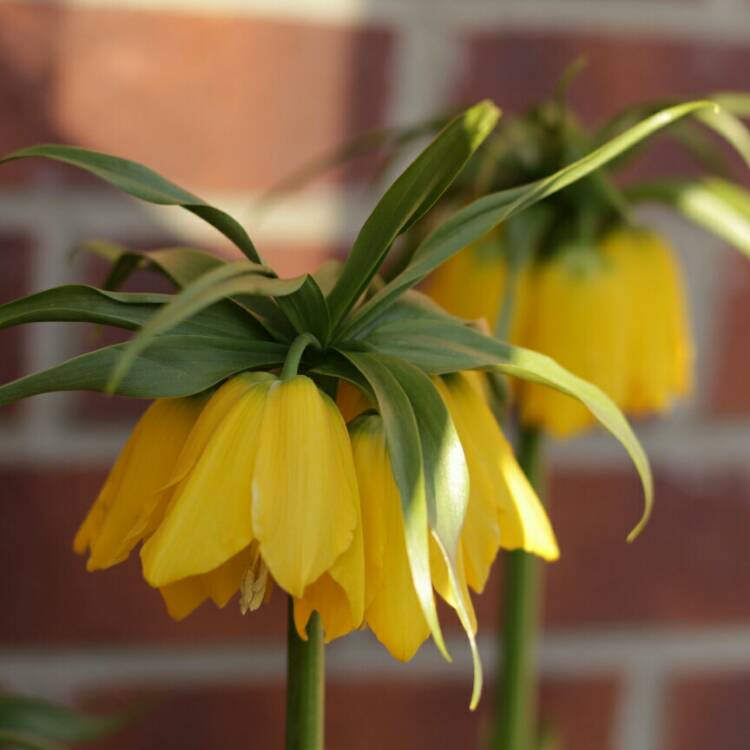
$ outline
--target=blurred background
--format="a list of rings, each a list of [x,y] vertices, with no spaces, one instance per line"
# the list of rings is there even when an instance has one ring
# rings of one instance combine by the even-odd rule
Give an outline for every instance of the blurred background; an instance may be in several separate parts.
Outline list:
[[[75,144],[136,159],[238,216],[270,262],[284,275],[310,270],[326,258],[343,255],[376,196],[367,182],[369,161],[335,171],[261,214],[256,197],[301,164],[366,128],[414,122],[447,107],[489,96],[511,113],[548,94],[565,66],[583,53],[590,64],[572,90],[572,101],[593,125],[635,100],[750,88],[750,5],[744,0],[462,0],[210,0],[76,0],[54,3],[0,2],[0,153],[45,140]],[[639,513],[641,496],[634,472],[616,442],[600,434],[551,448],[551,510],[564,555],[549,571],[545,599],[545,637],[540,649],[543,718],[556,728],[564,750],[745,750],[750,732],[750,360],[750,265],[715,239],[657,211],[648,218],[671,236],[685,263],[698,351],[697,395],[667,419],[637,425],[657,474],[657,512],[643,536],[631,546],[624,539]],[[70,548],[74,533],[142,405],[88,394],[41,396],[0,413],[0,686],[95,709],[116,706],[146,695],[154,707],[140,723],[98,748],[281,748],[282,742],[286,602],[278,594],[270,607],[243,618],[232,603],[222,612],[206,606],[182,624],[171,623],[158,595],[141,583],[137,558],[108,572],[89,574]],[[476,747],[488,721],[501,574],[497,571],[480,601],[480,640],[490,684],[476,717],[469,714],[470,666],[457,625],[451,624],[456,663],[445,664],[430,644],[410,666],[397,665],[368,633],[347,638],[329,649],[328,745],[331,750]],[[122,197],[74,171],[31,161],[0,168],[0,302],[70,280],[101,283],[104,268],[70,250],[85,239],[104,238],[142,248],[181,243],[223,249],[216,235],[176,209],[148,207]],[[0,332],[0,376],[4,382],[90,348],[101,333],[75,326],[43,325]],[[682,167],[664,146],[637,168]]]

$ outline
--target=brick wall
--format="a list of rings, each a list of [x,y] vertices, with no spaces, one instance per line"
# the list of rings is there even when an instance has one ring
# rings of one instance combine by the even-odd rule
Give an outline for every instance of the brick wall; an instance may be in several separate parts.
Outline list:
[[[445,104],[490,96],[510,111],[547,92],[561,67],[583,51],[591,66],[576,102],[590,118],[601,117],[639,96],[692,95],[750,84],[750,6],[740,0],[453,2],[446,0],[211,0],[77,0],[67,3],[0,3],[0,152],[43,140],[71,142],[141,160],[242,217],[266,255],[283,273],[297,273],[344,251],[373,198],[365,186],[367,163],[328,176],[269,212],[258,214],[253,198],[291,168],[363,128],[418,119]],[[545,598],[542,711],[570,750],[740,750],[747,747],[750,670],[750,385],[746,322],[750,309],[750,268],[715,240],[657,212],[649,218],[671,234],[687,266],[699,355],[699,395],[667,420],[638,425],[657,474],[657,507],[653,521],[636,545],[623,541],[640,510],[637,483],[619,446],[602,435],[552,447],[552,512],[563,548],[562,560],[550,569]],[[96,708],[147,695],[155,706],[142,724],[102,748],[279,748],[281,741],[285,614],[281,597],[253,617],[205,609],[178,626],[168,619],[157,596],[140,583],[137,563],[90,576],[70,550],[72,534],[141,405],[73,394],[40,397],[0,413],[0,684]],[[102,236],[141,246],[169,239],[221,248],[216,235],[176,209],[146,208],[62,167],[27,162],[0,169],[0,300],[78,278],[95,279],[100,270],[68,256],[80,239]],[[489,692],[476,718],[467,713],[469,661],[459,632],[452,630],[456,663],[447,666],[430,647],[406,668],[392,662],[366,633],[330,648],[329,741],[330,749],[473,747],[486,729]],[[0,376],[5,379],[52,364],[88,345],[94,332],[55,324],[0,333]],[[488,592],[478,603],[485,665],[491,673],[498,570]],[[675,164],[664,150],[658,164]]]

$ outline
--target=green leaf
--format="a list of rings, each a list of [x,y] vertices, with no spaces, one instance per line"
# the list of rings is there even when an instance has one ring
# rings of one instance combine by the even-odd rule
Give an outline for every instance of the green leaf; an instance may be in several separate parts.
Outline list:
[[[88,742],[100,739],[120,729],[128,722],[131,712],[120,712],[115,714],[102,716],[92,716],[35,698],[6,695],[0,697],[0,731],[27,735],[32,742],[43,740],[51,740],[67,742]],[[49,747],[49,745],[37,744],[28,747]]]
[[[174,299],[174,295],[165,294],[112,292],[87,286],[71,285],[51,289],[0,305],[0,329],[33,322],[84,322],[106,325],[131,330],[139,329],[159,310]],[[252,317],[237,306],[225,301],[220,301],[181,323],[175,331],[179,333],[246,339],[267,339],[265,329]]]
[[[132,251],[114,243],[95,241],[85,244],[82,248],[109,260],[114,266],[105,283],[105,288],[110,289],[118,288],[136,268],[151,268],[163,274],[179,287],[183,288],[216,269],[229,263],[203,251],[190,248],[167,248],[150,251]],[[253,315],[274,338],[281,341],[290,340],[294,334],[294,329],[279,309],[275,301],[265,297],[242,295],[238,295],[232,300]],[[264,265],[248,264],[247,268],[261,274],[274,276],[272,270]]]
[[[94,174],[115,187],[139,199],[158,205],[176,205],[184,208],[207,222],[229,239],[252,261],[260,263],[260,256],[243,227],[232,217],[164,178],[149,168],[129,160],[77,147],[53,144],[44,144],[14,151],[0,159],[0,164],[24,158],[41,157],[69,164]]]
[[[399,382],[378,357],[371,354],[341,351],[342,355],[361,373],[374,393],[383,422],[389,454],[395,481],[400,493],[404,520],[407,549],[414,585],[422,610],[436,644],[446,659],[450,659],[445,645],[436,610],[430,567],[427,491],[419,429],[411,403]]]
[[[67,750],[67,746],[24,732],[20,732],[0,729],[0,747],[10,747],[22,750]]]
[[[461,249],[479,239],[500,223],[588,175],[647,137],[680,119],[697,113],[716,109],[717,105],[709,101],[697,101],[678,105],[659,112],[614,138],[609,142],[550,176],[520,187],[502,191],[485,196],[463,208],[436,229],[421,243],[407,267],[359,309],[341,333],[341,337],[356,337],[369,321],[375,318],[400,295]]]
[[[298,333],[312,332],[321,344],[326,345],[330,331],[330,319],[326,300],[315,279],[310,275],[306,275],[303,283],[297,291],[278,300],[278,304],[282,311]]]
[[[127,345],[120,360],[112,373],[110,391],[114,392],[120,381],[143,353],[158,336],[167,332],[183,321],[220,300],[240,294],[246,295],[281,296],[291,294],[299,289],[305,281],[305,277],[285,280],[263,276],[253,272],[247,273],[247,263],[243,262],[228,263],[204,275],[173,298],[171,302],[162,308],[142,327],[140,331]]]
[[[225,264],[225,260],[199,249],[184,247],[165,248],[149,251],[134,251],[114,243],[98,240],[85,243],[80,248],[107,260],[113,265],[104,287],[109,290],[118,289],[135,270],[142,268],[158,271],[167,277],[178,287],[186,286],[215,268]],[[257,265],[258,272],[262,272],[266,267]]]
[[[482,685],[482,671],[471,614],[472,606],[463,576],[458,575],[463,563],[459,560],[459,541],[467,510],[469,491],[469,476],[463,449],[448,410],[435,386],[422,371],[402,359],[382,356],[381,361],[396,378],[408,397],[415,415],[420,438],[427,490],[428,520],[435,540],[446,564],[457,614],[469,640],[474,666],[474,683],[470,706],[473,710],[479,701]]]
[[[426,372],[438,374],[470,369],[495,369],[503,373],[542,384],[556,389],[581,401],[607,430],[618,439],[628,452],[640,476],[644,491],[645,505],[642,517],[628,537],[630,542],[641,532],[651,513],[653,502],[653,482],[647,457],[624,415],[610,398],[596,386],[574,375],[545,355],[501,342],[465,325],[450,320],[438,318],[387,324],[371,333],[365,343],[379,354],[403,358]]]
[[[246,370],[277,367],[283,363],[287,348],[283,345],[274,342],[231,339],[212,336],[165,335],[158,337],[144,353],[139,356],[113,391],[117,395],[147,399],[188,396],[203,391],[230,376]],[[119,344],[98,349],[76,357],[49,369],[29,375],[0,386],[0,406],[38,394],[61,391],[82,390],[110,392],[109,386],[113,370],[120,361],[127,344]]]
[[[717,178],[707,178],[702,180],[690,181],[675,181],[640,184],[627,189],[627,198],[633,202],[654,202],[666,204],[676,209],[688,219],[731,244],[750,257],[750,193],[739,185]]]
[[[334,330],[368,286],[397,236],[411,223],[424,215],[453,181],[473,153],[493,128],[500,113],[492,103],[485,101],[471,108],[450,122],[395,182],[381,199],[359,233],[339,278],[328,299],[332,325]]]
[[[718,105],[714,108],[696,112],[696,116],[698,120],[724,138],[739,154],[748,166],[750,166],[750,133],[740,119]]]

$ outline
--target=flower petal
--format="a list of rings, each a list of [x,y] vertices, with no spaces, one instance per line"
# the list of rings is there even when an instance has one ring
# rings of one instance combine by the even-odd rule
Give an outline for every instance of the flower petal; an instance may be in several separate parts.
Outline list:
[[[238,375],[225,382],[210,398],[191,431],[181,451],[169,481],[170,486],[176,484],[186,477],[199,458],[212,435],[240,398],[257,383],[266,381],[271,382],[274,378],[270,373],[262,372],[251,372]]]
[[[296,376],[288,381],[275,383],[269,392],[262,424],[263,439],[259,447],[253,485],[253,528],[261,547],[261,553],[276,582],[295,597],[302,597],[306,588],[326,572],[351,544],[358,521],[358,491],[346,426],[335,404],[306,376]]]
[[[144,576],[151,585],[161,587],[178,580],[213,570],[250,544],[253,538],[251,515],[251,489],[254,464],[260,438],[260,429],[269,383],[261,381],[240,396],[213,434],[198,461],[184,480],[175,488],[173,501],[161,525],[141,550]]]
[[[205,397],[161,399],[151,404],[138,423],[117,460],[101,492],[76,536],[74,547],[77,552],[83,553],[88,545],[91,551],[87,567],[91,570],[105,568],[125,560],[135,545],[152,530],[155,523],[160,519],[171,493],[164,488],[190,430],[195,423],[205,403]]]
[[[395,658],[404,661],[411,659],[429,635],[429,628],[424,618],[414,586],[407,554],[400,495],[393,476],[380,417],[373,415],[357,422],[352,429],[352,448],[360,487],[365,545],[371,548],[370,561],[377,560],[382,545],[382,564],[376,589],[372,592],[368,581],[366,621],[376,636]]]

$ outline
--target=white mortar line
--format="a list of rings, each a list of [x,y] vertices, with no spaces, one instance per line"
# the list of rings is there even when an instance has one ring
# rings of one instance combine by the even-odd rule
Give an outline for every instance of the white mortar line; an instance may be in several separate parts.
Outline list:
[[[631,668],[622,681],[621,696],[615,713],[612,745],[614,750],[659,750],[663,749],[665,711],[666,693],[666,679],[664,671],[651,665],[639,665],[636,669]]]
[[[550,0],[523,0],[499,3],[494,0],[472,0],[468,2],[454,2],[442,0],[449,8],[452,21],[457,29],[475,31],[545,31],[580,34],[602,33],[627,34],[668,39],[674,38],[701,41],[712,40],[746,42],[750,28],[750,19],[741,7],[734,13],[714,13],[712,6],[702,3],[693,6],[680,2],[598,2],[594,0],[567,0],[561,3]]]
[[[49,221],[54,212],[55,216],[63,215],[82,237],[113,238],[126,234],[134,239],[151,238],[159,231],[173,233],[187,242],[222,243],[222,236],[206,223],[179,207],[154,206],[134,199],[74,189],[59,189],[53,194],[45,195],[40,190],[0,191],[0,222],[4,227],[33,231],[40,221]],[[208,202],[227,211],[244,224],[258,245],[297,242],[306,245],[324,243],[341,243],[350,241],[366,217],[370,201],[350,190],[319,189],[314,192],[290,195],[275,205],[264,208],[259,206],[258,195],[251,193],[214,194],[202,195]]]
[[[285,659],[283,644],[277,641],[227,645],[168,646],[131,648],[33,650],[7,649],[0,651],[0,682],[18,690],[44,690],[60,692],[99,688],[111,683],[119,686],[194,685],[239,682],[246,684],[264,683],[273,678],[283,679]],[[540,655],[541,673],[559,678],[630,675],[642,686],[667,673],[706,673],[749,670],[750,666],[750,628],[716,628],[696,630],[579,631],[575,633],[552,632],[543,639]],[[404,665],[394,661],[369,633],[355,633],[332,645],[328,653],[328,675],[333,680],[357,681],[385,677],[412,679],[436,678],[465,682],[471,677],[471,663],[464,639],[457,635],[448,638],[448,646],[455,659],[452,664],[445,662],[434,647],[427,645],[410,665]],[[493,636],[485,634],[479,638],[483,662],[490,678],[495,648]]]
[[[162,0],[157,3],[152,0],[25,0],[30,4],[34,2],[45,4],[50,1],[56,5],[86,8],[97,10],[128,9],[155,12],[177,12],[208,16],[234,16],[242,18],[256,18],[294,22],[314,22],[337,25],[348,25],[366,23],[391,24],[399,21],[412,3],[401,0],[328,0],[317,2],[306,0]]]
[[[667,38],[712,39],[746,41],[750,27],[750,20],[739,1],[717,14],[715,4],[703,3],[691,6],[681,2],[664,3],[619,1],[597,2],[593,0],[528,0],[516,2],[491,0],[432,0],[327,0],[323,3],[304,0],[163,0],[156,5],[150,0],[58,0],[57,4],[99,10],[103,8],[161,12],[169,11],[211,16],[232,16],[294,22],[307,22],[349,26],[370,24],[400,26],[408,22],[415,11],[421,10],[425,16],[445,10],[454,28],[476,30],[515,29],[581,33],[608,32],[656,36]],[[45,0],[26,0],[41,3]]]

